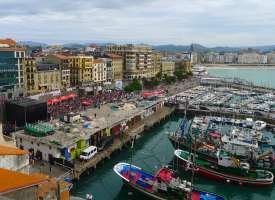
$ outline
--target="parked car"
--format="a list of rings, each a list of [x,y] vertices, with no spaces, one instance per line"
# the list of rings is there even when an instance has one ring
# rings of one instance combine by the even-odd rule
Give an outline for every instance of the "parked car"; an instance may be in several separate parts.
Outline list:
[[[97,147],[95,146],[89,146],[88,148],[84,149],[80,155],[80,159],[83,160],[88,160],[94,157],[97,153]]]

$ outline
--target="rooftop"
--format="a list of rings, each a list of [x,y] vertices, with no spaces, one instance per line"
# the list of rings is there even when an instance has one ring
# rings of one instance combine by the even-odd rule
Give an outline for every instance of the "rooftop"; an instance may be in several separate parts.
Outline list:
[[[37,70],[40,71],[45,71],[54,70],[58,70],[59,69],[59,65],[57,64],[42,63],[38,63],[40,64],[37,64]]]
[[[0,146],[0,154],[1,156],[6,155],[22,155],[29,154],[29,152],[25,150],[17,149],[18,148],[9,147],[1,145]]]
[[[136,101],[132,103],[127,103],[119,105],[117,104],[107,104],[101,107],[100,109],[96,108],[87,109],[87,110],[81,113],[81,115],[89,116],[93,120],[89,121],[81,120],[77,122],[69,123],[65,123],[58,120],[54,120],[50,122],[56,127],[54,134],[43,137],[36,137],[26,134],[23,129],[16,132],[15,131],[15,135],[30,141],[35,141],[53,146],[57,148],[64,148],[70,146],[74,144],[78,141],[82,139],[89,139],[91,135],[93,135],[99,131],[113,126],[121,123],[144,112],[144,109],[154,105],[159,101]],[[134,104],[137,104],[137,106],[130,106]],[[96,118],[94,118],[94,114],[96,114]]]
[[[107,57],[114,59],[122,59],[122,56],[121,56],[114,54],[106,54]]]
[[[4,39],[0,39],[0,44],[5,44],[9,46],[15,46],[16,45],[16,41],[12,39],[8,38]]]
[[[24,51],[27,49],[20,47],[2,47],[4,48],[0,48],[0,52],[7,51]]]
[[[10,192],[14,190],[23,189],[25,188],[34,186],[39,184],[48,180],[48,177],[44,175],[40,174],[27,175],[22,173],[12,171],[0,168],[0,194]]]
[[[9,104],[14,104],[20,106],[26,107],[31,106],[38,104],[45,103],[45,102],[33,99],[28,98],[24,98],[22,99],[14,100],[9,102]]]
[[[95,58],[94,63],[104,63],[104,60],[99,58],[100,59],[96,59]]]
[[[62,60],[65,60],[71,58],[69,56],[60,54],[55,54],[52,56],[54,56]]]

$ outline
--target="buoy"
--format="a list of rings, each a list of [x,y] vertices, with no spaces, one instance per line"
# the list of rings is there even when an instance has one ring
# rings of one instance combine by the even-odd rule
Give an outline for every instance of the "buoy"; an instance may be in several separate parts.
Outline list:
[[[134,194],[132,192],[128,192],[128,195],[131,196]]]
[[[230,183],[230,180],[228,179],[225,181],[228,183]]]

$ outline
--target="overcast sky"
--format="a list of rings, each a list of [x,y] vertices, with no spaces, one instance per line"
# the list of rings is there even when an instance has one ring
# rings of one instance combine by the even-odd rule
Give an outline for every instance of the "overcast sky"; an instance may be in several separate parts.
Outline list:
[[[136,43],[163,44],[183,44],[198,43],[209,46],[215,46],[219,45],[228,46],[254,45],[275,44],[275,0],[42,0],[0,0],[0,37],[10,37],[19,40],[30,40],[51,43],[78,42],[92,41],[99,42]]]

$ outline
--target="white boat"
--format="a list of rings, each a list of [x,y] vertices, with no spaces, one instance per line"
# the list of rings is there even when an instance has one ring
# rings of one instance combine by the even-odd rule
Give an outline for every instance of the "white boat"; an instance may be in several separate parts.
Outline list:
[[[258,142],[252,141],[248,141],[241,139],[239,138],[241,137],[230,137],[226,135],[225,135],[220,139],[222,140],[223,148],[228,152],[234,155],[239,156],[248,157],[246,156],[251,156],[250,153],[258,150]]]
[[[253,128],[256,130],[261,130],[265,129],[267,124],[265,123],[267,122],[261,121],[256,121],[254,124]]]

